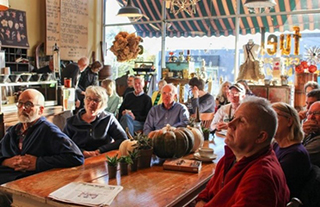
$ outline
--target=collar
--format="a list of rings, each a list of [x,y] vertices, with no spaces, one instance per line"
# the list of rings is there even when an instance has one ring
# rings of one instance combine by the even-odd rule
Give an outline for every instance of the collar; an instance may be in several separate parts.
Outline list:
[[[172,105],[169,109],[165,108],[164,103],[161,104],[161,106],[164,110],[168,110],[168,111],[172,109],[176,104],[175,100]]]
[[[144,93],[144,91],[140,92],[142,93],[136,94],[135,91],[133,91],[133,94],[138,97],[139,96],[143,95]]]

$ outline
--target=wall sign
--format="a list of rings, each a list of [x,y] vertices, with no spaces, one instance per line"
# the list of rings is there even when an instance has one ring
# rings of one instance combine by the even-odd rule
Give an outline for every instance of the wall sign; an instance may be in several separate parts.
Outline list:
[[[27,37],[26,17],[26,13],[27,12],[18,10],[10,9],[6,10],[8,11],[0,11],[0,40],[3,46],[10,47],[29,48],[28,38]]]
[[[61,0],[46,0],[46,55],[52,55],[52,48],[56,42],[60,49],[60,56],[62,60],[73,60],[75,61],[82,57],[87,55],[88,51],[88,0],[63,0],[63,4]]]

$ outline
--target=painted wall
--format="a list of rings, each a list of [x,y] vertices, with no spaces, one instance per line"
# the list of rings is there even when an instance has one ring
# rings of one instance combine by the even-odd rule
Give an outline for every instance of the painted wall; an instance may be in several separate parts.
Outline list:
[[[30,47],[28,51],[28,56],[35,56],[35,49],[38,44],[45,41],[45,31],[46,27],[45,16],[45,0],[9,0],[10,8],[19,10],[26,11],[27,25],[27,30],[29,43]],[[103,22],[102,17],[103,0],[89,0],[89,11],[88,40],[88,51],[85,55],[90,58],[93,50],[96,54],[95,56],[96,60],[101,60],[100,49],[100,41],[102,41],[102,26]]]

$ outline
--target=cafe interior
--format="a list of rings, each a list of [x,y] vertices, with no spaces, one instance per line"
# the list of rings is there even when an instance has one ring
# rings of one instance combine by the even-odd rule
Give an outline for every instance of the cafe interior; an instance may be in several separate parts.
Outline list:
[[[68,117],[73,115],[75,108],[75,89],[70,86],[69,80],[60,80],[61,70],[71,63],[76,62],[82,57],[89,57],[89,62],[100,61],[103,66],[99,73],[99,83],[106,78],[115,80],[117,94],[122,97],[127,86],[127,78],[131,75],[143,76],[146,84],[145,91],[150,96],[157,88],[156,83],[161,80],[174,84],[178,89],[177,101],[184,104],[191,98],[189,80],[195,76],[205,80],[205,91],[214,96],[218,95],[221,85],[226,81],[233,83],[244,78],[254,95],[268,99],[271,103],[278,102],[285,102],[299,111],[304,110],[306,97],[304,86],[309,81],[318,81],[320,62],[320,0],[120,0],[0,0],[0,123],[0,137],[2,138],[8,128],[18,123],[16,103],[20,93],[27,88],[38,89],[45,97],[44,116],[62,130]],[[13,194],[13,206],[74,206],[52,198],[48,195],[71,182],[91,183],[95,187],[105,185],[123,186],[122,190],[113,196],[111,206],[187,206],[203,190],[214,173],[217,162],[224,154],[224,135],[219,136],[210,134],[206,141],[202,136],[202,145],[214,150],[214,156],[207,159],[201,158],[201,166],[189,170],[194,173],[176,169],[166,170],[161,159],[154,155],[148,167],[123,175],[118,171],[114,179],[110,177],[106,162],[106,154],[111,157],[120,154],[117,150],[111,151],[93,158],[88,158],[83,166],[66,169],[54,169],[8,183],[0,186],[0,190]],[[244,64],[251,56],[245,46],[252,44],[254,72],[244,72]],[[209,127],[215,112],[208,114],[197,114],[203,127]],[[50,59],[53,59],[54,73],[37,74],[32,72],[49,64]],[[186,159],[194,159],[195,153],[182,156]],[[127,38],[129,34],[133,37],[130,46]],[[129,52],[123,49],[129,48]]]

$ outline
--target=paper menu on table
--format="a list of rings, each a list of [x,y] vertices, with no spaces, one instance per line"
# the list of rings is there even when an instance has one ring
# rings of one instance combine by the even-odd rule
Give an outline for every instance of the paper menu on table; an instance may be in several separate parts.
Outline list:
[[[106,185],[101,184],[85,183],[79,183],[73,182],[66,185],[51,193],[50,193],[48,197],[57,200],[64,202],[76,204],[80,204],[88,206],[103,206],[110,205],[114,199],[123,188],[122,186]]]

